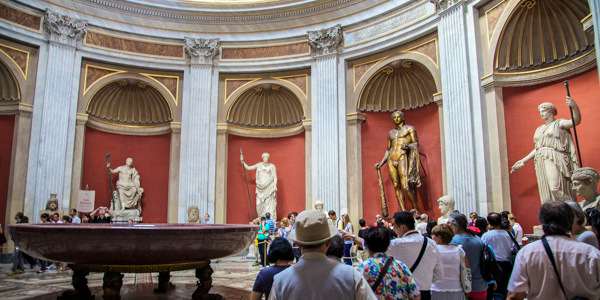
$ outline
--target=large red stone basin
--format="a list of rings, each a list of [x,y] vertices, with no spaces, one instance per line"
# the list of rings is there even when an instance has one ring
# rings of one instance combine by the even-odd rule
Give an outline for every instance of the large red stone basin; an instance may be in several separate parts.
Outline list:
[[[13,224],[6,226],[16,245],[20,247],[22,251],[34,257],[49,260],[80,264],[135,265],[151,265],[185,263],[210,260],[236,254],[247,248],[253,242],[259,226],[251,225],[209,225],[187,224],[145,224],[129,225],[107,224]]]

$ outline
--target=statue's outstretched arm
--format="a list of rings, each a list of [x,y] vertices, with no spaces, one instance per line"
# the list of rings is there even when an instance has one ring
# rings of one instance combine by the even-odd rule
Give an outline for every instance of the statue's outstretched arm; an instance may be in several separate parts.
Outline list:
[[[526,156],[522,159],[518,161],[512,166],[510,174],[511,173],[524,166],[524,163],[534,158],[536,153],[536,149],[534,149]]]

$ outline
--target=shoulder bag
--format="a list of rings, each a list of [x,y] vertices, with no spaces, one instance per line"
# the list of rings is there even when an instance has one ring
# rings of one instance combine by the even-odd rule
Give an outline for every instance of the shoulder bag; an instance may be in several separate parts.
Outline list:
[[[411,268],[410,269],[411,273],[413,273],[415,271],[423,256],[427,246],[427,237],[423,237],[424,239],[422,247],[418,256],[415,262]]]
[[[385,263],[379,273],[378,277],[371,287],[373,291],[374,292],[381,283],[381,282],[383,278],[387,272],[392,262],[393,262],[394,258],[390,256]]]
[[[543,237],[542,240],[543,245],[548,256],[552,264],[554,270],[556,274],[558,281],[560,287],[562,292],[566,299],[569,299],[563,286],[562,281],[557,269],[553,254],[549,245],[545,237]],[[570,299],[572,300],[589,300],[588,298],[576,296],[572,298]]]

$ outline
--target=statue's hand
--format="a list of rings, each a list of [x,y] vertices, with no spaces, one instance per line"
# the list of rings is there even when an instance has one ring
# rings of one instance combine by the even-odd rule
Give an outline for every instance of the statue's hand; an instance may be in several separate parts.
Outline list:
[[[376,163],[374,166],[376,170],[377,168],[377,170],[380,169],[381,165],[380,163]]]
[[[566,99],[566,103],[569,107],[574,108],[578,105],[576,103],[571,97],[567,96]]]
[[[110,163],[107,163],[107,168],[110,168]]]
[[[524,166],[524,162],[520,160],[518,161],[512,166],[510,174],[511,173],[512,173],[518,169]]]

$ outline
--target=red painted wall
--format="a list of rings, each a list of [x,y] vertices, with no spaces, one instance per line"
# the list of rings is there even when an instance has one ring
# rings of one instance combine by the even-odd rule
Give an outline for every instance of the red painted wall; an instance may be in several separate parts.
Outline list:
[[[0,144],[0,221],[4,230],[8,220],[5,219],[7,204],[7,197],[10,173],[12,151],[15,116],[13,115],[0,115],[0,141],[2,141]]]
[[[166,223],[168,211],[168,184],[169,178],[170,134],[151,136],[138,136],[107,133],[90,128],[86,128],[83,162],[82,189],[89,185],[89,190],[96,190],[95,206],[105,206],[110,207],[110,187],[108,183],[108,173],[106,165],[106,154],[110,152],[111,169],[125,164],[126,158],[133,157],[133,165],[140,174],[141,187],[145,190],[142,199],[142,215],[144,223]],[[114,190],[118,178],[118,174],[112,174],[112,185]]]
[[[503,95],[507,136],[508,170],[517,161],[525,156],[534,149],[533,135],[537,127],[544,124],[536,108],[543,102],[551,102],[556,106],[558,111],[557,118],[571,119],[568,107],[565,102],[566,91],[562,80],[552,83],[527,87],[503,88]],[[595,118],[600,110],[600,88],[598,78],[598,70],[594,69],[568,79],[572,98],[577,102],[582,113],[582,122],[577,128],[582,160],[584,166],[600,170],[600,160],[598,154],[600,150],[600,143],[598,139],[599,123]],[[538,211],[541,205],[533,160],[531,160],[522,168],[510,175],[510,190],[512,211],[526,233],[532,233],[534,225],[541,224],[538,220]]]
[[[228,135],[227,199],[227,223],[232,224],[249,223],[252,219],[252,214],[242,167],[240,160],[240,147],[242,148],[246,165],[253,165],[262,161],[261,155],[265,152],[270,154],[269,161],[276,166],[278,179],[277,188],[277,220],[281,219],[294,211],[299,212],[305,210],[305,135],[302,133],[294,136],[279,138],[253,138]],[[252,202],[252,207],[256,218],[256,171],[246,171]]]
[[[422,185],[418,190],[418,199],[419,211],[428,214],[432,220],[436,220],[441,214],[438,208],[437,199],[443,195],[439,118],[438,107],[434,103],[417,109],[404,111],[407,125],[414,126],[417,131],[419,142],[419,151],[425,155],[420,156],[423,169],[420,167]],[[382,160],[387,148],[387,134],[395,127],[391,118],[392,112],[384,113],[366,112],[366,121],[361,125],[362,143],[363,209],[363,217],[368,223],[375,222],[375,214],[381,214],[381,207],[379,197],[379,188],[377,174],[374,165]],[[381,170],[390,216],[395,212],[400,210],[386,164]],[[410,202],[405,196],[406,206],[408,210],[412,209]]]

